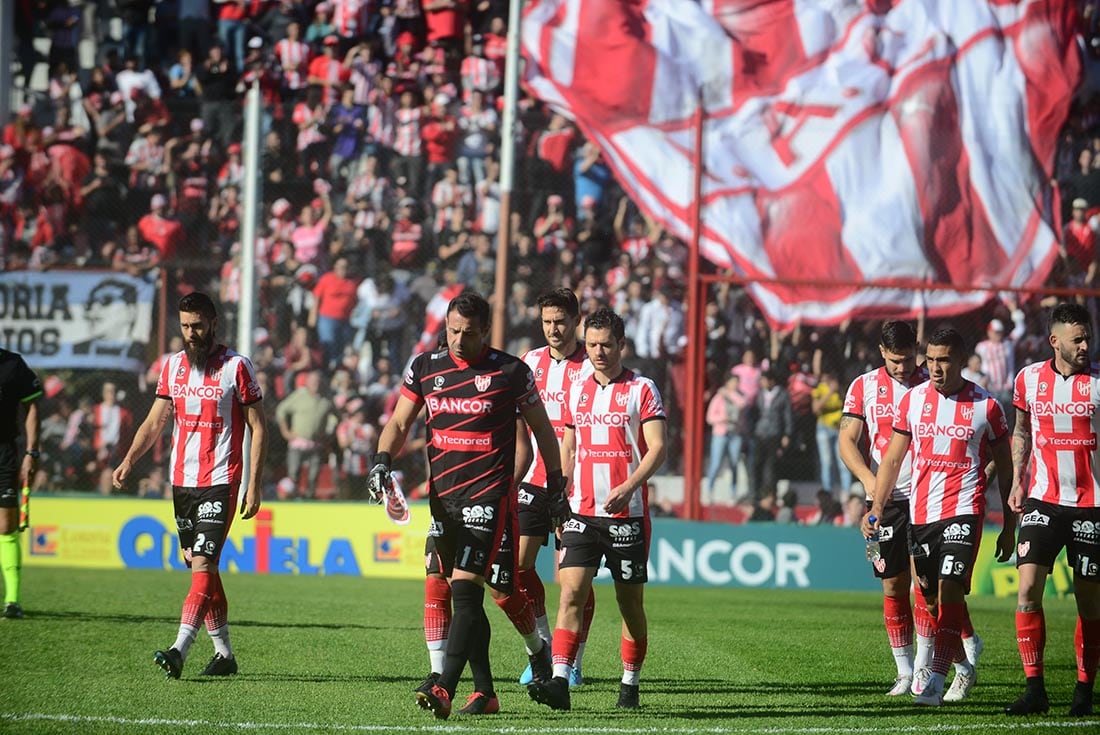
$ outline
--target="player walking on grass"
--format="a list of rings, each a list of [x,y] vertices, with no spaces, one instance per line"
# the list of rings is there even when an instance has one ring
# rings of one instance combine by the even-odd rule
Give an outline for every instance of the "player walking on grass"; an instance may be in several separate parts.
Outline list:
[[[935,620],[929,613],[919,587],[915,606],[911,607],[910,592],[912,585],[911,562],[909,550],[911,460],[907,454],[902,461],[896,484],[879,517],[881,558],[873,563],[874,575],[882,580],[884,599],[884,621],[897,672],[893,687],[887,692],[887,696],[917,695],[928,677],[935,636]],[[868,511],[872,502],[876,473],[889,442],[898,405],[905,391],[928,380],[927,369],[916,364],[917,334],[907,322],[887,321],[881,326],[879,348],[885,365],[856,378],[849,387],[845,400],[839,438],[840,454],[847,467],[862,483],[867,495]],[[968,661],[976,667],[982,648],[981,639],[974,633],[967,616],[962,635]],[[862,447],[865,427],[869,442],[869,460]],[[914,626],[916,634],[916,655],[913,650]]]
[[[167,359],[158,381],[155,401],[112,479],[115,487],[120,489],[136,463],[154,444],[165,426],[173,417],[171,476],[174,509],[181,549],[191,572],[191,587],[184,601],[178,635],[171,648],[156,651],[153,658],[168,677],[178,679],[197,633],[204,621],[216,653],[202,673],[211,677],[235,674],[239,668],[230,643],[227,600],[217,564],[235,512],[242,476],[245,426],[251,431],[248,482],[240,512],[245,520],[257,515],[261,501],[261,477],[265,453],[265,424],[261,392],[250,360],[216,342],[217,316],[212,299],[197,291],[181,298],[178,307],[184,349]]]
[[[37,401],[44,394],[40,381],[18,353],[0,349],[0,563],[5,588],[3,618],[22,619],[23,611],[20,602],[21,568],[22,550],[20,544],[21,525],[19,507],[24,489],[29,489],[33,481],[39,457],[38,449],[40,421]],[[25,448],[21,453],[18,443],[21,426],[25,437]]]
[[[976,680],[976,669],[966,658],[960,637],[968,615],[965,600],[982,531],[987,483],[985,466],[992,455],[1003,503],[1007,506],[1012,481],[1007,421],[999,404],[988,392],[962,377],[966,354],[961,334],[947,327],[932,334],[925,351],[929,380],[904,394],[897,409],[892,436],[877,472],[872,506],[862,523],[862,531],[867,537],[882,527],[886,502],[894,490],[907,453],[912,463],[910,502],[910,538],[915,572],[930,613],[936,617],[937,628],[929,678],[916,698],[916,704],[934,706],[965,699]],[[997,539],[997,558],[1002,561],[1011,557],[1015,520],[1011,513],[1004,513],[1004,526]],[[945,677],[953,662],[957,671],[950,689],[944,694]]]
[[[434,684],[430,680],[416,691],[417,703],[442,720],[450,715],[455,689],[468,661],[475,689],[460,712],[467,714],[493,714],[499,710],[489,658],[490,626],[483,607],[485,583],[509,593],[514,572],[514,555],[501,552],[501,540],[506,531],[515,539],[515,517],[511,504],[516,448],[516,409],[534,432],[551,486],[562,487],[558,444],[529,369],[520,359],[487,346],[491,307],[482,296],[468,290],[449,302],[446,317],[447,349],[415,356],[406,374],[392,417],[383,430],[369,481],[371,496],[379,496],[390,479],[390,458],[400,451],[421,407],[426,405],[428,426],[429,494],[432,522],[426,547],[430,572],[440,572],[449,582],[453,609],[442,672]],[[534,629],[532,615],[529,654],[545,648]]]
[[[579,305],[573,290],[562,287],[540,296],[537,301],[546,346],[529,351],[523,358],[534,373],[536,384],[559,442],[566,432],[563,420],[566,392],[571,384],[592,374],[593,368],[577,338],[577,331],[580,321]],[[519,546],[517,581],[520,590],[528,599],[533,608],[539,635],[549,644],[551,636],[545,605],[545,589],[536,569],[537,556],[541,547],[546,545],[555,528],[548,510],[545,467],[537,456],[523,478],[518,490]],[[581,671],[582,658],[595,608],[595,593],[591,591],[583,609],[577,653],[569,679],[572,687],[583,683]],[[530,684],[535,678],[532,666],[528,666],[519,679],[520,684]]]
[[[1013,402],[1017,413],[1012,441],[1013,483],[1008,508],[1022,516],[1016,550],[1019,581],[1016,621],[1017,641],[1026,677],[1026,691],[1005,710],[1008,715],[1046,713],[1050,707],[1044,681],[1045,620],[1042,604],[1047,576],[1063,546],[1073,573],[1078,615],[1075,635],[1077,682],[1068,715],[1085,716],[1093,714],[1093,690],[1100,653],[1100,456],[1097,449],[1100,430],[1100,365],[1090,362],[1090,314],[1084,306],[1066,302],[1052,309],[1049,338],[1054,358],[1027,366],[1016,377]]]
[[[647,573],[650,531],[646,482],[664,462],[666,451],[666,414],[656,384],[622,365],[625,335],[623,320],[611,309],[601,308],[586,319],[584,334],[586,351],[595,373],[569,387],[563,419],[566,428],[562,444],[563,467],[572,483],[568,509],[559,508],[551,497],[550,515],[569,518],[562,528],[559,562],[560,602],[553,639],[554,678],[547,682],[534,681],[527,687],[532,700],[564,711],[571,707],[568,679],[579,643],[584,607],[601,560],[605,562],[613,577],[622,621],[621,654],[624,669],[617,707],[639,707],[639,676],[647,652],[648,632],[643,596]]]

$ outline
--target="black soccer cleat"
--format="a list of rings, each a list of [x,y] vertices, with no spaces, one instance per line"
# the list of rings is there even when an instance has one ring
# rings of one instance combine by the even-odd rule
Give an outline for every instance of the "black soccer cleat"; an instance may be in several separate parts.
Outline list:
[[[182,673],[183,661],[183,657],[177,649],[173,648],[165,650],[159,650],[154,653],[154,661],[165,673],[167,678],[179,679]]]
[[[551,646],[544,641],[541,649],[537,652],[528,656],[534,682],[549,682],[553,677],[553,665],[551,655]]]
[[[446,720],[450,716],[452,708],[451,697],[449,693],[441,686],[436,684],[427,692],[416,691],[416,700],[418,705],[421,709],[430,710],[436,719]]]
[[[544,704],[555,710],[570,710],[571,705],[568,680],[563,677],[552,677],[549,681],[545,682],[534,681],[528,685],[528,693],[531,699],[540,704]]]
[[[235,658],[224,658],[221,653],[216,653],[206,667],[201,673],[202,676],[228,676],[238,674],[238,665]]]
[[[24,616],[24,611],[18,602],[10,602],[5,605],[2,615],[3,618],[10,619],[22,619]]]
[[[1082,682],[1078,681],[1074,691],[1071,706],[1067,715],[1078,717],[1089,716],[1093,714],[1093,692],[1092,685],[1086,682]]]
[[[1029,688],[1011,705],[1005,707],[1005,714],[1014,716],[1036,714],[1046,714],[1049,710],[1049,700],[1045,689],[1033,689]]]
[[[413,689],[414,692],[423,693],[429,693],[434,686],[436,685],[441,674],[437,672],[431,672],[426,679]]]
[[[636,709],[640,707],[639,698],[639,686],[622,683],[620,683],[619,697],[616,706],[617,708]]]

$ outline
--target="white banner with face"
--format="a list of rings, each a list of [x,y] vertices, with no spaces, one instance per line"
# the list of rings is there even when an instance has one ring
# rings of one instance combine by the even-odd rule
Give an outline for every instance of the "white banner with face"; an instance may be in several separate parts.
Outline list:
[[[0,274],[0,347],[21,353],[32,368],[51,369],[62,368],[143,371],[150,358],[148,352],[153,330],[155,283],[121,273],[97,271],[20,271]]]

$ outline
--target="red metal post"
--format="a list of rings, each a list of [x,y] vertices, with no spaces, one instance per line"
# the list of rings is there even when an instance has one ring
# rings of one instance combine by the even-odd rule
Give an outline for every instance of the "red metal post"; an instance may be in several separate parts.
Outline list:
[[[702,223],[703,129],[705,117],[702,93],[699,94],[694,120],[695,138],[693,152],[692,236],[689,245],[687,296],[685,319],[687,327],[686,376],[683,440],[684,482],[684,517],[697,520],[701,517],[700,494],[704,440],[704,371],[705,339],[703,325],[704,310],[702,304],[703,291],[700,278],[700,246]]]

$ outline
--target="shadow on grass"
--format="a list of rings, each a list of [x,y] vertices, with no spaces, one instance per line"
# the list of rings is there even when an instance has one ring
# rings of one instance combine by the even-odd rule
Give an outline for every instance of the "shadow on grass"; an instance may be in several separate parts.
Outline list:
[[[160,623],[178,624],[180,616],[157,616],[126,614],[98,613],[87,611],[61,611],[35,610],[32,619],[58,620],[86,622],[99,622],[123,624],[141,624]],[[269,628],[278,629],[361,630],[419,630],[420,626],[368,625],[353,623],[344,623],[340,624],[326,623],[243,620],[230,620],[231,627]]]

